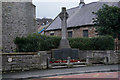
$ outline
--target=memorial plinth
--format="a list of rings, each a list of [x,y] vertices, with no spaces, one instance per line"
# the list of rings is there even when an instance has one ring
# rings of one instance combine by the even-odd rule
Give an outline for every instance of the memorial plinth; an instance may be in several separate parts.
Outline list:
[[[78,49],[67,48],[63,48],[61,49],[56,49],[52,50],[52,58],[54,58],[56,60],[67,60],[69,56],[71,59],[78,59],[78,55],[79,51]]]
[[[53,49],[52,52],[52,58],[54,58],[56,60],[65,60],[69,57],[72,59],[78,59],[78,55],[79,51],[78,49],[74,49],[70,48],[69,41],[67,39],[67,24],[68,14],[65,7],[64,8],[63,6],[62,11],[59,16],[61,20],[61,29],[62,27],[61,32],[62,36],[59,47],[58,49]]]

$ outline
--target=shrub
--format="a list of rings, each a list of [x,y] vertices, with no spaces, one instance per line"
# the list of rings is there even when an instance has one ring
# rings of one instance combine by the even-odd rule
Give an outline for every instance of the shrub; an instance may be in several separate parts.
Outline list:
[[[71,48],[77,48],[81,50],[91,50],[92,49],[91,45],[91,41],[90,38],[69,38]]]
[[[114,38],[113,38],[110,36],[102,36],[94,38],[90,39],[92,40],[92,45],[93,45],[95,50],[113,50],[114,48]]]
[[[16,45],[17,46],[16,51],[21,52],[32,52],[41,51],[45,51],[53,49],[58,48],[60,41],[61,38],[60,37],[50,36],[43,35],[37,34],[34,34],[30,35],[26,37],[16,37],[16,40],[15,38],[14,42]],[[71,48],[77,48],[81,50],[113,50],[114,48],[114,38],[110,36],[99,36],[101,37],[87,38],[68,38],[68,39],[70,43]]]
[[[114,38],[110,36],[99,36],[101,37],[87,38],[69,38],[71,48],[72,47],[73,48],[77,48],[81,50],[113,50],[114,48]]]
[[[16,51],[19,52],[30,52],[43,51],[53,49],[58,47],[59,45],[60,38],[58,37],[51,37],[44,35],[36,34],[32,34],[26,37],[16,37],[16,40],[15,38],[14,42],[16,45],[17,46]]]

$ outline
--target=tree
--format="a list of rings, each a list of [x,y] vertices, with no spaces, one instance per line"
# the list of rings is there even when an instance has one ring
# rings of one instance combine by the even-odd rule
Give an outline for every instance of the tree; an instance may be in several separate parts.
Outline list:
[[[94,14],[96,15],[96,19],[95,17],[94,22],[96,25],[97,26],[96,29],[99,35],[111,35],[116,38],[120,37],[120,8],[119,8],[115,6],[102,5],[104,6],[96,12]]]

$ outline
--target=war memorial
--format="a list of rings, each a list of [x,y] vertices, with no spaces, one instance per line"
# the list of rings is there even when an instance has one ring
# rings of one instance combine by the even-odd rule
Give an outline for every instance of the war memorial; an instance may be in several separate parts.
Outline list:
[[[53,48],[49,50],[50,51],[45,50],[30,52],[16,52],[15,53],[14,48],[19,48],[20,45],[16,44],[13,43],[14,38],[17,37],[23,38],[28,36],[28,34],[33,33],[36,31],[36,27],[35,18],[34,20],[35,15],[34,10],[35,12],[35,7],[31,2],[25,3],[18,3],[20,2],[14,3],[16,2],[11,3],[6,3],[4,2],[2,3],[3,9],[2,9],[5,14],[2,14],[2,19],[4,22],[2,23],[2,27],[3,33],[2,38],[3,48],[1,48],[1,54],[0,58],[2,61],[0,70],[0,74],[2,74],[3,80],[5,79],[6,80],[10,78],[11,80],[22,79],[29,79],[27,80],[34,78],[42,78],[46,77],[47,78],[53,76],[63,75],[78,74],[86,73],[105,72],[114,72],[107,75],[113,75],[109,77],[111,77],[115,78],[119,77],[119,73],[117,76],[113,76],[119,71],[120,55],[120,51],[118,50],[81,50],[78,48],[73,48],[70,46],[70,42],[68,38],[68,27],[70,19],[71,18],[68,10],[66,10],[66,7],[62,7],[62,9],[60,13],[51,24],[52,25],[57,18],[61,24],[60,23],[61,29],[60,33],[61,35],[61,39],[57,48]],[[50,24],[49,26],[45,32],[45,36],[49,33]],[[84,6],[88,6],[92,4],[96,4],[95,5],[99,4],[97,1],[96,3],[92,3],[88,5],[87,4],[85,5],[84,3]],[[80,13],[79,10],[76,14]],[[14,14],[20,14],[18,15],[12,15]],[[91,31],[94,28],[90,28]],[[21,41],[22,45],[27,43],[22,43]],[[79,8],[77,6],[76,9],[78,9]],[[83,7],[79,7],[80,9]],[[15,8],[15,12],[11,12],[14,11]],[[26,48],[27,44],[26,46],[23,46]],[[102,4],[98,5],[101,6]],[[103,75],[105,74],[100,73]],[[82,1],[84,0],[79,0]],[[84,28],[87,29],[89,28]],[[102,43],[101,46],[103,45]],[[48,33],[47,32],[48,29]]]

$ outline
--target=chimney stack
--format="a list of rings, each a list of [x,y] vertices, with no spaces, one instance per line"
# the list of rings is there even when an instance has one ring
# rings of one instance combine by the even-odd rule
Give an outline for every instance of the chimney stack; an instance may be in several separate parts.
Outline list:
[[[79,7],[80,8],[81,8],[85,5],[84,0],[80,0]]]
[[[84,3],[84,0],[81,0],[79,1]]]

